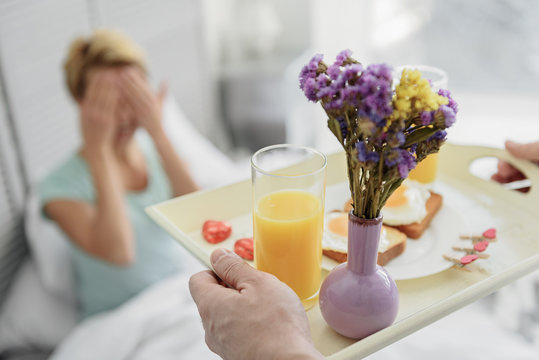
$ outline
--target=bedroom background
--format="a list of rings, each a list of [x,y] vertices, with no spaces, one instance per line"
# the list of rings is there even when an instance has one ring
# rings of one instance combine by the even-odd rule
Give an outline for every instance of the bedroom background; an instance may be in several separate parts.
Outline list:
[[[531,0],[480,1],[390,0],[201,0],[44,0],[0,0],[0,359],[45,358],[76,324],[73,295],[70,291],[69,265],[60,233],[54,228],[40,228],[29,213],[34,209],[33,186],[80,143],[76,118],[77,114],[64,85],[61,66],[67,46],[74,36],[87,34],[97,27],[112,27],[124,31],[146,50],[152,82],[168,81],[170,93],[166,116],[179,152],[198,154],[189,160],[206,188],[249,176],[248,157],[254,150],[269,144],[287,142],[307,144],[325,151],[337,150],[336,142],[325,126],[322,110],[305,101],[296,81],[301,66],[316,52],[324,53],[329,60],[341,49],[350,48],[363,63],[386,62],[393,65],[426,63],[447,70],[450,87],[460,105],[459,120],[448,136],[450,141],[502,147],[506,137],[521,141],[538,141],[539,67],[539,4]],[[458,326],[458,319],[474,314],[475,320],[491,339],[498,335],[523,360],[530,354],[539,354],[539,289],[534,274],[420,332],[423,339],[441,339]],[[372,358],[391,359],[407,350],[410,356],[422,354],[418,335],[375,354]],[[496,169],[492,160],[478,168],[486,177]],[[485,137],[482,126],[488,120],[497,130]],[[457,350],[449,356],[467,357]],[[211,161],[215,166],[199,166],[204,161]]]

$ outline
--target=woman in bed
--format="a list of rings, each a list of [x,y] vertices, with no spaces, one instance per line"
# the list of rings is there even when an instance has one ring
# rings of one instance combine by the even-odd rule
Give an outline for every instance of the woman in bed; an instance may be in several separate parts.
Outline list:
[[[184,163],[176,153],[162,126],[161,113],[164,91],[154,93],[148,84],[143,56],[138,47],[120,33],[108,30],[98,30],[88,39],[78,38],[71,44],[65,64],[65,74],[68,88],[79,109],[79,118],[83,141],[82,146],[40,184],[40,195],[44,214],[58,224],[71,241],[77,282],[77,289],[83,317],[114,308],[157,281],[182,269],[182,253],[180,247],[145,214],[144,209],[148,205],[197,190],[196,185]],[[153,145],[141,147],[134,138],[136,128],[143,128],[151,137]]]

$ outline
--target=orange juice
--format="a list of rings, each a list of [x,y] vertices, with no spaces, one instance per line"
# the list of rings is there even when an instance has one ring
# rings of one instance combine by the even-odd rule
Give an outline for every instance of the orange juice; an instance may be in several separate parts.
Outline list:
[[[438,168],[438,153],[434,153],[429,155],[422,161],[410,172],[408,178],[412,179],[425,184],[433,182],[435,180]]]
[[[257,269],[273,274],[293,289],[304,304],[312,305],[316,299],[320,285],[321,275],[323,216],[323,203],[314,195],[302,190],[283,190],[267,194],[257,204],[254,214],[254,232],[255,262]]]

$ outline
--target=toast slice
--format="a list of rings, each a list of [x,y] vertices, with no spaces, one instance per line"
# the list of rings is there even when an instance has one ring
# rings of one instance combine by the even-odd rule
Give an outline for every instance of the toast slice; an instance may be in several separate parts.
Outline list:
[[[427,213],[424,219],[420,222],[410,224],[402,225],[388,226],[390,225],[383,225],[394,228],[402,232],[407,236],[412,239],[419,239],[427,228],[428,228],[432,220],[442,206],[443,202],[443,198],[440,194],[430,191],[430,196],[426,202],[426,207]],[[352,208],[352,200],[350,199],[345,203],[344,207],[344,211],[349,212]]]
[[[389,261],[402,254],[406,247],[406,242],[407,238],[405,234],[393,228],[383,225],[382,228],[385,233],[387,241],[387,245],[383,251],[378,251],[378,256],[377,263],[382,266],[386,265]],[[332,259],[340,263],[347,261],[347,253],[331,249],[323,248],[323,254]]]
[[[402,225],[392,226],[405,234],[412,239],[419,239],[427,228],[428,228],[432,220],[442,206],[443,200],[442,195],[430,191],[430,196],[426,202],[426,207],[427,213],[424,219],[420,222],[410,224]]]

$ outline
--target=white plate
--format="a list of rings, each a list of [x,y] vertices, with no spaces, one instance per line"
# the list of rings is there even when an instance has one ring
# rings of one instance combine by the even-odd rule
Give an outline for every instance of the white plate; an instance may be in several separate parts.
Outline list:
[[[450,268],[453,264],[443,258],[444,254],[453,255],[452,245],[458,244],[459,235],[467,232],[465,221],[454,208],[444,203],[442,207],[432,221],[429,227],[418,240],[408,239],[404,253],[389,262],[385,267],[394,280],[402,280],[418,278],[434,274]],[[326,190],[326,210],[342,209],[346,200],[350,198],[347,182],[330,186]],[[339,263],[323,255],[322,268],[330,270]]]

